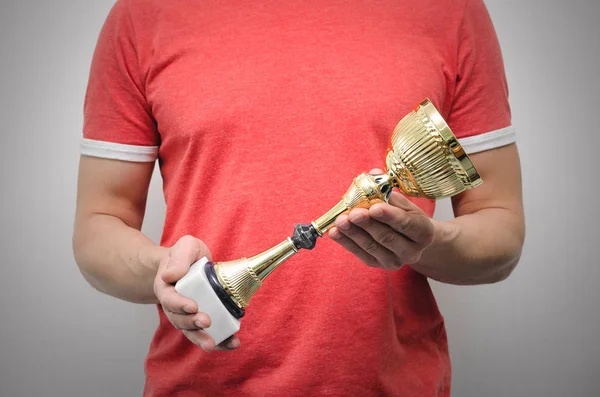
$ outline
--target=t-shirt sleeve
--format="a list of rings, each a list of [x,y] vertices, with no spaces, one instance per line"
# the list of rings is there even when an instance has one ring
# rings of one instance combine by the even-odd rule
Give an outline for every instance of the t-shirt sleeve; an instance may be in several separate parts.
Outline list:
[[[140,69],[134,29],[125,2],[118,0],[112,8],[101,30],[93,56],[84,104],[83,138],[81,146],[81,154],[90,156],[141,162],[153,162],[157,158],[160,139],[154,119],[146,99],[144,83]]]
[[[516,134],[511,122],[511,111],[508,98],[508,88],[502,55],[496,32],[487,8],[482,0],[467,0],[458,37],[457,80],[451,110],[447,120],[449,125],[467,153],[474,153],[507,145],[516,142]]]

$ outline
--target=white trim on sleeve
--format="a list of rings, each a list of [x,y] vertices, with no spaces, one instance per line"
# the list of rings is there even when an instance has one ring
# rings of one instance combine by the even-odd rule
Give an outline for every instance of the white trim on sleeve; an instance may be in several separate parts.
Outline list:
[[[158,146],[141,146],[121,144],[109,142],[87,139],[83,138],[80,146],[81,150],[81,154],[89,156],[135,162],[154,162],[158,156]]]
[[[459,139],[459,142],[467,154],[471,154],[508,145],[516,142],[516,131],[513,125],[505,128],[465,138]]]

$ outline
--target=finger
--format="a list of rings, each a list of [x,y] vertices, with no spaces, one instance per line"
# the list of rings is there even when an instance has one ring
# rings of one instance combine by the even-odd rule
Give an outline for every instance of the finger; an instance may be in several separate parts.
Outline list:
[[[238,348],[241,344],[239,339],[237,336],[233,335],[218,345],[216,346],[215,350],[232,350]]]
[[[189,314],[185,314],[173,313],[165,310],[165,313],[170,321],[176,329],[183,330],[195,330],[202,329],[206,328],[210,326],[210,319],[208,315],[204,313],[198,313],[195,315]]]
[[[377,175],[385,173],[384,171],[378,168],[375,168],[370,171],[369,170],[369,174],[373,175]]]
[[[161,280],[155,280],[155,293],[164,310],[174,313],[181,314],[193,314],[197,313],[198,309],[196,302],[191,299],[178,294],[174,287]]]
[[[172,247],[170,248],[168,262],[164,271],[162,272],[161,277],[167,283],[172,284],[179,280],[188,272],[189,268],[193,263],[206,256],[210,259],[210,252],[203,242],[191,236],[184,236]]]
[[[388,205],[383,203],[373,205],[368,211],[370,216],[375,220],[390,226],[391,228],[417,244],[427,246],[433,241],[433,225],[428,217],[423,212],[410,212],[392,205]]]
[[[336,224],[341,233],[348,237],[359,247],[375,258],[379,262],[379,266],[389,269],[397,267],[397,259],[394,253],[374,240],[373,237],[359,226],[353,224],[354,222],[361,223],[368,222],[368,211],[364,209],[353,209],[348,217],[338,217]],[[352,216],[353,222],[349,221]]]
[[[411,201],[405,196],[397,191],[393,191],[390,196],[388,203],[393,206],[408,211],[422,211],[416,204]]]
[[[183,330],[184,335],[193,343],[199,346],[204,350],[208,352],[215,350],[215,344],[214,339],[210,336],[203,330]]]
[[[398,262],[413,262],[413,256],[417,254],[420,249],[414,242],[398,232],[388,225],[373,219],[368,215],[369,211],[363,210],[365,213],[351,212],[349,216],[351,222],[361,228],[366,232],[378,243],[389,250],[394,254],[394,266]],[[398,209],[394,210],[403,211]]]
[[[353,241],[351,239],[340,232],[337,227],[333,227],[329,232],[329,237],[333,240],[339,244],[344,248],[356,256],[364,263],[369,266],[374,267],[380,267],[378,261],[371,255],[366,252],[361,248]]]

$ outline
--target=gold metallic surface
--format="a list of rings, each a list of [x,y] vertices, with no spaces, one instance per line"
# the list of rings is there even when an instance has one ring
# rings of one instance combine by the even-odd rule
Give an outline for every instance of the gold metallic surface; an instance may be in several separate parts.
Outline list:
[[[454,134],[431,102],[426,98],[399,122],[392,134],[386,157],[386,172],[379,175],[361,174],[354,179],[349,188],[338,203],[323,215],[311,223],[319,236],[323,236],[334,224],[336,218],[354,208],[360,207],[367,208],[378,202],[387,202],[392,189],[396,187],[406,196],[438,199],[453,196],[482,183],[481,178]],[[278,266],[298,251],[291,239],[288,238],[276,246],[253,257],[226,262],[217,263],[215,267],[218,279],[237,305],[242,309],[248,306],[250,300],[263,281]]]
[[[237,305],[242,309],[246,307],[257,289],[262,285],[262,281],[280,264],[296,253],[298,251],[288,237],[286,240],[268,250],[250,258],[243,258],[228,262],[220,262],[215,265],[215,270],[218,278],[221,284]]]
[[[374,176],[369,174],[363,173],[354,179],[350,187],[344,195],[341,201],[326,213],[312,223],[316,230],[321,236],[327,232],[334,224],[336,218],[340,215],[349,211],[354,208],[367,208],[376,203],[376,202],[387,201],[386,191],[384,186],[389,185],[387,192],[392,190],[392,178],[386,174]]]
[[[398,181],[397,187],[407,196],[422,197],[433,199],[439,199],[453,196],[467,189],[478,186],[482,181],[474,166],[451,130],[432,103],[426,99],[400,121],[396,127],[392,135],[386,158],[386,164],[388,169]]]

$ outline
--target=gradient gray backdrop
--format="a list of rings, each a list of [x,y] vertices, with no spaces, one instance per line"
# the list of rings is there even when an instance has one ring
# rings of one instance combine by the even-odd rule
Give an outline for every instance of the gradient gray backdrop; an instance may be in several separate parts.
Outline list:
[[[447,321],[453,365],[453,396],[591,397],[600,395],[599,290],[598,186],[597,172],[600,57],[600,1],[487,0],[504,51],[514,117],[522,159],[528,232],[525,250],[519,267],[507,281],[493,286],[462,287],[434,284],[435,293]],[[113,0],[1,1],[0,13],[0,122],[2,126],[0,146],[1,203],[0,344],[0,397],[56,397],[140,396],[144,381],[143,362],[156,322],[155,307],[133,305],[99,294],[83,281],[72,258],[71,241],[83,99],[91,57],[99,31]],[[154,176],[144,230],[155,242],[159,239],[164,213],[160,179]],[[442,202],[435,216],[441,219],[450,218],[449,202]]]

